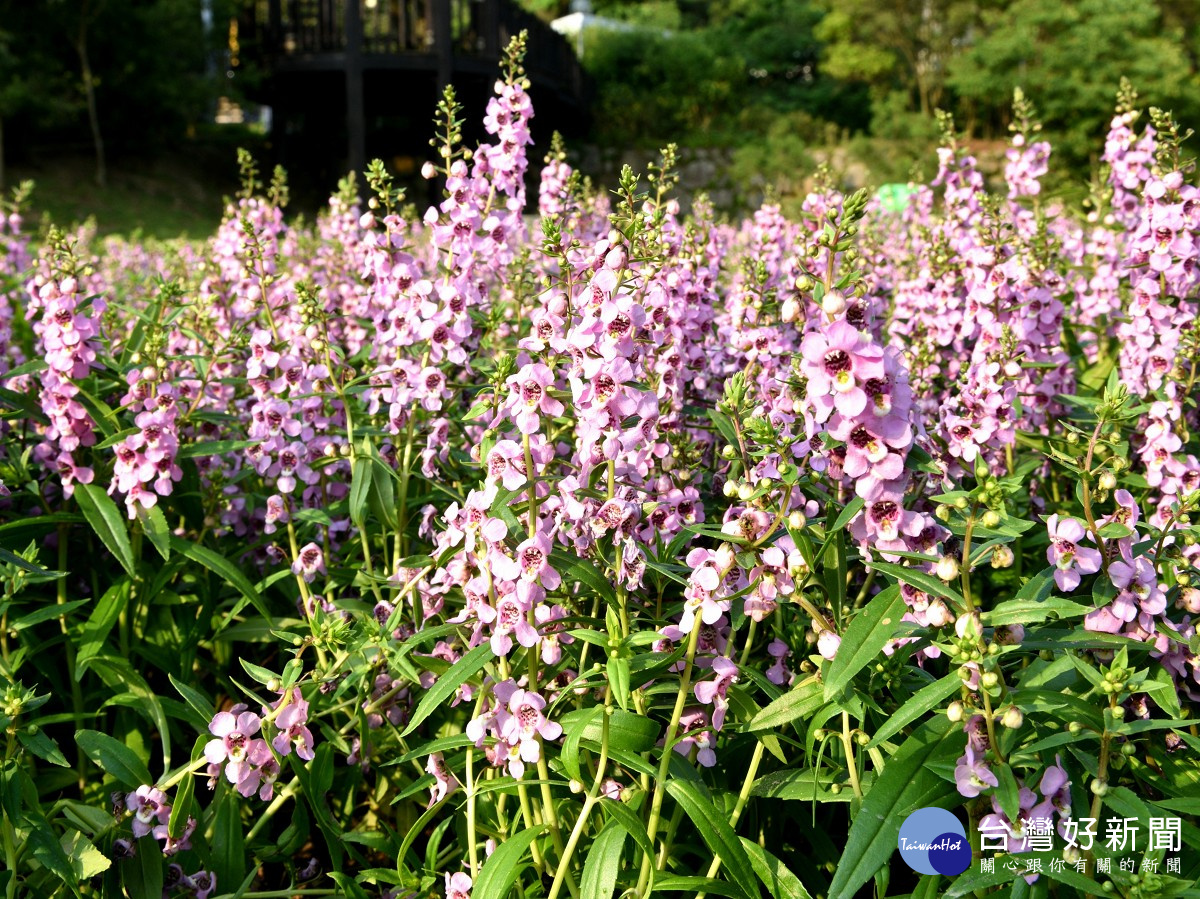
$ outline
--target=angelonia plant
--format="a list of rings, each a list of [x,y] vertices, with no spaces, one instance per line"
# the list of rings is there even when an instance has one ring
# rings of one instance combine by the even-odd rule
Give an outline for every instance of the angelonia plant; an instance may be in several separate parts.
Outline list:
[[[443,187],[440,203],[415,211],[380,162],[343,182],[314,223],[290,221],[283,172],[266,182],[243,153],[243,188],[208,241],[134,242],[24,225],[22,188],[0,214],[0,719],[7,737],[0,777],[0,891],[16,896],[629,899],[659,894],[744,897],[1195,896],[1200,868],[1200,680],[1199,515],[1200,197],[1179,125],[1123,87],[1088,204],[1077,212],[1041,195],[1052,157],[1029,99],[1018,93],[1002,185],[991,190],[947,118],[938,175],[898,214],[823,181],[793,222],[772,202],[741,223],[722,222],[702,197],[685,216],[677,200],[674,146],[643,176],[626,168],[611,194],[593,192],[556,141],[534,169],[523,35],[513,40],[484,118],[488,142],[466,148],[453,89],[443,95],[425,176]],[[930,806],[956,815],[973,851],[962,873],[919,873],[896,850],[905,819]]]

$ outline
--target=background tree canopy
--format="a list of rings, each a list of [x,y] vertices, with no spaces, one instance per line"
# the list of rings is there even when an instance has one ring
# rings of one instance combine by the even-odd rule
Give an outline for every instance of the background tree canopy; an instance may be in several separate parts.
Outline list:
[[[802,188],[794,175],[818,158],[857,162],[876,183],[907,178],[913,163],[928,162],[937,131],[933,110],[950,110],[967,137],[985,144],[1006,138],[1013,89],[1021,86],[1035,105],[1056,148],[1056,169],[1079,183],[1090,175],[1120,77],[1129,77],[1147,104],[1170,108],[1183,122],[1200,120],[1200,0],[1060,0],[897,0],[882,5],[874,0],[592,0],[593,12],[633,27],[588,30],[583,61],[595,84],[592,142],[602,147],[655,149],[668,142],[727,150],[736,178]],[[211,0],[213,28],[205,30],[200,13],[207,0],[0,0],[0,182],[6,161],[18,165],[47,148],[95,156],[97,179],[103,179],[106,157],[169,153],[197,123],[210,119],[214,97],[238,87],[224,77],[228,22],[245,0]],[[571,11],[571,0],[517,0],[546,21]]]

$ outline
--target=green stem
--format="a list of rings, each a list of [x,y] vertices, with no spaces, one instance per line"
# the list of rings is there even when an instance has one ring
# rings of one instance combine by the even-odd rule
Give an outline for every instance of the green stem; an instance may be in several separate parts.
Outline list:
[[[565,879],[570,877],[569,873],[570,865],[581,835],[594,805],[598,803],[600,791],[607,767],[609,747],[609,727],[612,698],[611,687],[606,687],[604,702],[604,715],[602,725],[601,752],[592,786],[587,795],[582,809],[569,837],[565,848],[560,855],[561,859],[547,899],[557,899],[559,893]],[[567,880],[569,889],[572,884]]]
[[[853,741],[851,737],[849,713],[842,711],[842,733],[841,738],[846,754],[848,771],[852,788],[856,797],[861,801],[863,794],[858,774]],[[757,748],[761,749],[761,742]]]
[[[729,820],[730,829],[735,829],[747,802],[755,781],[758,768],[764,754],[764,744],[759,740],[755,747],[744,784],[739,794]],[[720,855],[714,857],[706,876],[710,879],[715,878],[720,869],[722,862]],[[697,895],[697,899],[703,899],[707,895],[702,892]]]
[[[670,723],[668,727],[655,783],[647,829],[650,845],[653,850],[661,817],[669,766],[679,729],[679,723],[691,691],[691,678],[701,623],[697,619],[692,625],[685,657],[686,661]],[[651,853],[643,856],[636,894],[640,896],[645,894],[654,860]]]
[[[293,779],[276,795],[266,810],[261,813],[245,837],[245,842],[250,843],[283,805],[300,788],[299,779]]]
[[[17,858],[17,851],[14,838],[14,824],[6,817],[3,822],[2,828],[6,866],[10,875],[6,890],[6,899],[15,899],[18,879]]]

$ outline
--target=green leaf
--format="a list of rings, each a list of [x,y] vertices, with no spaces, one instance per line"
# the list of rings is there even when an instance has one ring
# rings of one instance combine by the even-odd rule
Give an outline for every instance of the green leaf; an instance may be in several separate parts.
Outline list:
[[[244,573],[223,556],[212,550],[180,537],[172,535],[169,540],[171,549],[200,564],[238,590],[266,620],[273,618],[263,598],[254,585]]]
[[[170,550],[170,530],[164,514],[160,505],[156,504],[146,511],[145,516],[142,520],[144,532],[156,550],[164,561],[169,560]]]
[[[749,839],[741,836],[740,841],[756,874],[767,889],[769,895],[775,899],[812,899],[810,894],[796,875],[789,870],[778,858]]]
[[[517,879],[520,864],[533,841],[543,834],[545,826],[523,830],[508,837],[486,861],[473,885],[472,892],[477,895],[491,897],[506,897]]]
[[[836,655],[831,664],[825,680],[824,694],[825,700],[831,700],[840,694],[858,672],[877,657],[885,645],[892,637],[906,609],[899,585],[892,585],[875,596],[867,606],[857,613],[844,633]]]
[[[924,572],[890,563],[872,561],[871,567],[883,573],[891,575],[900,581],[926,593],[949,600],[954,604],[954,608],[962,608],[966,605],[960,594],[949,586],[939,579]]]
[[[609,822],[598,834],[588,852],[584,865],[580,887],[582,899],[611,899],[620,870],[621,858],[627,834],[623,826],[615,820]]]
[[[961,801],[955,786],[939,777],[929,766],[936,762],[959,756],[965,737],[961,727],[954,726],[942,715],[923,724],[903,743],[872,787],[851,827],[844,850],[827,893],[831,896],[853,896],[887,862],[896,849],[900,827],[909,814],[921,807],[951,807]]]
[[[74,895],[79,896],[74,869],[53,830],[39,812],[36,820],[26,822],[32,825],[27,840],[27,845],[32,851],[33,857],[43,866],[64,882]]]
[[[1049,568],[1031,578],[1012,599],[999,604],[989,612],[984,612],[982,616],[986,624],[998,626],[1016,623],[1028,624],[1044,621],[1053,613],[1059,618],[1080,617],[1092,611],[1091,607],[1077,603],[1065,598],[1051,595],[1054,584],[1052,577],[1054,569]]]
[[[177,790],[171,807],[171,811],[168,823],[168,834],[172,837],[177,839],[183,834],[188,818],[192,813],[195,778],[192,774],[186,774]]]
[[[630,695],[630,667],[628,659],[619,656],[614,658],[610,657],[607,664],[607,673],[613,694],[622,710],[628,710]]]
[[[372,481],[370,460],[362,455],[357,455],[353,462],[349,499],[349,512],[351,520],[360,530],[363,526],[368,498]]]
[[[740,841],[730,825],[724,812],[717,809],[700,785],[684,781],[668,779],[666,785],[667,791],[674,798],[697,829],[714,856],[720,859],[732,883],[738,886],[741,895],[758,895],[757,888],[750,892],[750,885],[755,883],[755,875]]]
[[[480,671],[494,656],[489,643],[483,643],[470,651],[451,666],[422,697],[413,713],[412,718],[401,736],[407,736],[434,711],[451,697],[460,686]]]
[[[134,708],[151,722],[159,734],[163,749],[163,771],[170,770],[170,736],[166,716],[157,695],[142,676],[123,658],[105,655],[93,660],[92,667],[110,688],[124,687],[124,694],[119,693],[109,698],[108,703],[119,703]]]
[[[90,601],[85,599],[72,601],[67,603],[46,605],[38,610],[22,616],[9,624],[11,630],[19,632],[42,622],[63,617],[71,611]]]
[[[102,488],[95,484],[77,484],[74,495],[84,516],[102,542],[132,578],[137,576],[136,566],[125,520],[114,502]]]
[[[579,745],[584,733],[592,722],[602,723],[599,717],[604,711],[603,707],[597,706],[587,709],[579,710],[579,715],[574,722],[568,723],[565,716],[559,721],[563,729],[564,737],[559,757],[565,771],[572,780],[581,781],[579,750]]]
[[[177,454],[177,458],[186,458],[190,457],[220,455],[254,446],[262,441],[256,440],[232,440],[204,441],[181,446]]]
[[[811,802],[848,802],[855,798],[852,790],[842,787],[835,793],[830,788],[836,782],[842,785],[844,780],[827,771],[817,772],[811,769],[782,769],[765,775],[757,780],[752,789],[752,795],[789,800],[801,800]],[[861,779],[862,789],[867,790],[875,778],[874,772],[866,772]]]
[[[698,876],[687,876],[669,875],[659,878],[651,892],[656,893],[682,893],[687,895],[704,893],[728,897],[732,899],[743,899],[746,894],[743,890],[732,884],[710,878]]]
[[[608,720],[608,741],[610,747],[634,753],[646,752],[655,746],[661,731],[661,725],[654,719],[615,708]],[[603,729],[602,708],[572,710],[558,719],[566,734],[578,732],[580,739],[598,743],[602,741]]]
[[[865,500],[861,497],[855,496],[845,507],[838,516],[836,520],[827,532],[832,533],[844,529],[863,508],[865,504]]]
[[[747,723],[746,728],[751,731],[774,730],[814,712],[826,703],[822,685],[816,678],[810,678],[798,683],[787,693],[767,705]]]
[[[105,592],[96,603],[84,628],[77,652],[75,678],[80,682],[92,659],[98,656],[106,643],[109,633],[117,623],[121,614],[128,602],[130,594],[130,580],[122,578]]]
[[[57,743],[42,730],[32,733],[25,729],[17,732],[17,738],[24,748],[32,754],[60,767],[70,767],[70,763],[62,753]]]
[[[44,568],[7,549],[0,548],[0,563],[11,564],[19,569],[43,579],[53,580],[65,576],[66,572],[54,571]]]
[[[240,882],[246,873],[246,865],[243,826],[241,820],[239,798],[232,788],[226,787],[217,802],[213,825],[210,863],[218,884],[232,885]]]
[[[634,840],[642,852],[644,856],[648,856],[653,863],[655,859],[655,851],[652,845],[645,825],[639,816],[624,803],[619,800],[612,800],[602,797],[600,804],[610,818],[617,821]],[[655,865],[651,864],[649,889],[653,890],[655,879]],[[639,861],[634,867],[641,866]]]
[[[77,744],[87,757],[120,783],[132,790],[142,785],[151,785],[155,783],[147,767],[132,749],[109,735],[97,731],[81,730],[76,733],[75,738]]]
[[[872,748],[881,744],[961,689],[963,680],[956,674],[952,673],[924,687],[911,696],[898,710],[890,715],[882,727],[876,732],[867,748]]]
[[[76,831],[64,835],[60,841],[60,845],[67,856],[78,881],[87,881],[111,867],[112,862],[89,840],[80,832]]]
[[[211,720],[214,715],[214,705],[199,690],[178,680],[172,675],[168,675],[170,682],[184,699],[190,708],[206,722]]]

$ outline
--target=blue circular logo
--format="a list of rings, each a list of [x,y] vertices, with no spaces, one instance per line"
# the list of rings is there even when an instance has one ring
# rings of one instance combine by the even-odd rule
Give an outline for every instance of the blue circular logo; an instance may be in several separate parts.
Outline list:
[[[972,854],[965,830],[959,820],[949,811],[939,808],[928,807],[916,810],[906,818],[901,827],[898,839],[898,847],[905,863],[916,872],[929,875],[938,874],[952,876],[962,873],[970,866]]]

